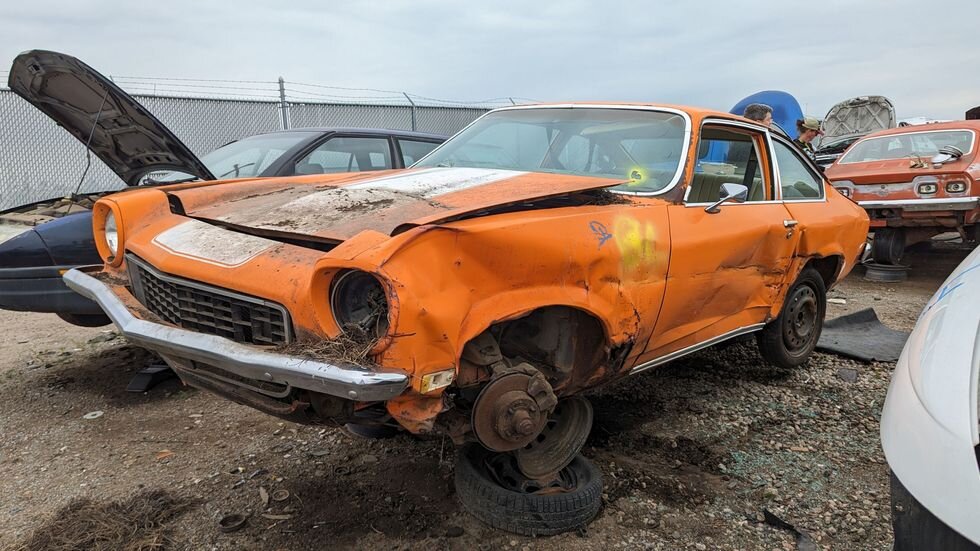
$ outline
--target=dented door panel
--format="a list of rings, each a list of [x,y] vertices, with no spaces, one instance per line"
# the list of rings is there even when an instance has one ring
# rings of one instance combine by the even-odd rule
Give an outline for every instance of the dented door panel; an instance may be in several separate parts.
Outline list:
[[[672,247],[666,294],[654,336],[646,347],[642,360],[647,361],[739,328],[767,321],[769,312],[788,270],[798,239],[798,232],[791,232],[783,225],[789,214],[780,202],[724,204],[717,214],[709,214],[700,206],[673,205],[667,209],[671,225]]]

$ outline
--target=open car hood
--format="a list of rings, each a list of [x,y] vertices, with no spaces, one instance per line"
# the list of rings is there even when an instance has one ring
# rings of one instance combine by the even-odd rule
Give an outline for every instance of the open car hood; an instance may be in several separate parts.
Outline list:
[[[860,96],[843,101],[833,106],[825,116],[822,127],[824,134],[819,143],[818,148],[849,138],[857,138],[879,130],[896,127],[897,122],[894,106],[885,96]]]
[[[218,186],[205,184],[186,189],[165,191],[172,197],[177,199],[184,215],[253,234],[271,237],[289,237],[338,243],[366,230],[394,235],[411,227],[503,212],[588,204],[601,204],[628,199],[595,191],[626,182],[621,180],[597,177],[474,168],[443,168],[439,167],[329,176],[318,175],[282,179],[245,181]]]
[[[61,53],[41,50],[31,50],[16,57],[10,70],[8,86],[18,95],[46,114],[84,144],[91,142],[88,148],[128,185],[136,185],[145,174],[155,171],[175,170],[206,180],[216,179],[202,162],[162,123],[132,97],[102,75],[78,59]]]

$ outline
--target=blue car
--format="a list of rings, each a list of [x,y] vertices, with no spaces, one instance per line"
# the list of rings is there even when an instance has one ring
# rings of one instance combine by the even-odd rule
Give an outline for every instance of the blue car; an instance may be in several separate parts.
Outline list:
[[[46,114],[83,143],[91,142],[90,150],[115,172],[127,186],[172,184],[183,181],[282,176],[405,168],[443,142],[446,136],[408,131],[354,128],[305,128],[262,134],[231,142],[198,159],[175,135],[126,92],[77,58],[58,53],[34,50],[16,57],[7,82],[12,90]],[[94,243],[90,206],[106,192],[43,201],[0,212],[0,309],[53,313],[70,323],[83,326],[101,326],[111,323],[97,305],[68,289],[61,280],[62,273],[74,267],[102,263]],[[104,111],[112,114],[93,125],[91,118],[78,116],[95,96],[105,101]]]

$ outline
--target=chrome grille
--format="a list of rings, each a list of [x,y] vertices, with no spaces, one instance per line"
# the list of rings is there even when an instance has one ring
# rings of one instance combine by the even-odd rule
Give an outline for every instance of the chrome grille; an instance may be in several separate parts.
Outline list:
[[[128,254],[127,259],[134,295],[150,311],[173,325],[200,332],[224,337],[240,343],[263,345],[276,345],[291,342],[291,325],[287,311],[280,305],[257,298],[163,274],[136,257]]]

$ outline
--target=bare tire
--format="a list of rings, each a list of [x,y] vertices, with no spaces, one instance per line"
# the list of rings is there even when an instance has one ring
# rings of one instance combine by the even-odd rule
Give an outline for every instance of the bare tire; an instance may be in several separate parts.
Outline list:
[[[64,321],[77,326],[86,327],[98,327],[108,325],[112,323],[111,319],[107,316],[103,314],[83,314],[57,313],[56,315]]]
[[[602,480],[599,470],[579,454],[557,475],[555,482],[540,487],[536,481],[522,478],[516,466],[500,468],[499,462],[514,461],[512,455],[490,452],[478,444],[464,447],[460,450],[455,470],[455,482],[456,490],[465,509],[476,518],[495,528],[527,536],[553,535],[582,528],[592,520],[601,508]]]
[[[808,267],[800,275],[787,294],[779,315],[776,319],[768,323],[757,335],[757,341],[761,355],[769,363],[784,368],[792,368],[803,364],[812,353],[819,339],[826,311],[826,289],[823,279],[817,271]]]
[[[906,243],[905,231],[901,228],[883,228],[875,231],[872,243],[872,257],[875,262],[880,264],[897,265],[900,263],[904,255]]]

